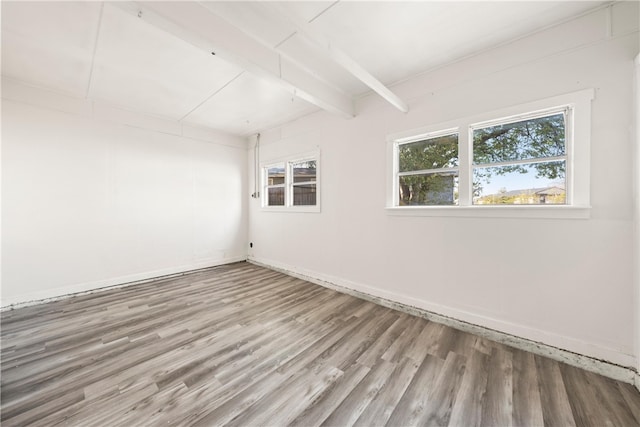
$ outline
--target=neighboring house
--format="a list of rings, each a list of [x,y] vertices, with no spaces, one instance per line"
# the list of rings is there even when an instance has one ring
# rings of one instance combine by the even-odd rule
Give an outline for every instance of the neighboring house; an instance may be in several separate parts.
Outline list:
[[[562,204],[566,203],[566,192],[563,186],[558,185],[543,188],[521,189],[509,191],[505,191],[495,194],[488,195],[477,198],[474,202],[476,204]]]

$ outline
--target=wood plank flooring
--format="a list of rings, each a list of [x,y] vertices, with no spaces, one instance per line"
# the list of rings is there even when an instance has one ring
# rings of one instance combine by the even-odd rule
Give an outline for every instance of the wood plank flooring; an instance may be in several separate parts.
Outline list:
[[[640,394],[632,386],[359,299],[247,263],[238,263],[173,279],[115,289],[1,313],[1,419],[3,427],[28,425],[119,426],[160,425],[201,426],[223,425],[370,426],[452,425],[457,426],[640,426]]]

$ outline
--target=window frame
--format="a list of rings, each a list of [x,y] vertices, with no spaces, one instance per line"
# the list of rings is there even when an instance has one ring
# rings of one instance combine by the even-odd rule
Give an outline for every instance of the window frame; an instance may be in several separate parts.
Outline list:
[[[596,94],[592,88],[580,91],[516,105],[438,124],[392,134],[387,137],[388,174],[387,185],[386,212],[391,215],[424,216],[479,217],[539,218],[588,218],[590,214],[590,158],[591,102]],[[550,205],[489,205],[473,204],[472,195],[473,168],[480,165],[473,165],[473,130],[497,124],[511,123],[551,114],[552,112],[571,111],[565,117],[566,192],[567,196],[566,204]],[[458,183],[458,205],[433,205],[399,206],[398,171],[398,146],[409,141],[416,141],[429,135],[437,135],[443,132],[453,133],[456,129],[458,133]],[[525,163],[533,163],[538,159],[533,159]]]
[[[460,138],[458,128],[453,128],[451,129],[444,129],[439,131],[420,134],[405,138],[401,138],[395,141],[394,148],[394,177],[397,191],[394,194],[394,206],[400,207],[399,192],[399,183],[400,177],[405,176],[425,175],[443,173],[458,172],[458,181],[460,167],[459,152]],[[457,135],[458,143],[458,167],[429,169],[407,171],[401,172],[399,165],[399,158],[400,146],[413,143],[445,136],[449,136],[450,135]],[[425,207],[436,206],[444,206],[442,205],[424,205]],[[458,205],[449,205],[453,207]]]
[[[571,184],[572,168],[569,152],[573,142],[573,115],[574,109],[572,105],[566,105],[564,106],[526,113],[519,115],[476,123],[469,125],[470,156],[471,160],[470,164],[471,188],[473,188],[473,173],[475,168],[485,168],[518,165],[529,165],[537,163],[560,161],[565,161],[565,189],[566,199],[564,204],[559,204],[555,206],[571,206],[573,193]],[[475,130],[494,126],[511,124],[539,118],[549,117],[558,114],[562,114],[564,119],[565,145],[565,154],[561,156],[553,156],[489,163],[474,163],[474,151],[473,142]],[[473,204],[473,196],[469,204],[473,206],[479,206],[479,204]],[[526,205],[516,205],[519,206],[541,206],[539,205]],[[504,205],[487,205],[490,206],[506,206]]]
[[[285,206],[286,204],[286,197],[288,197],[291,202],[291,207],[305,207],[303,206],[312,207],[318,205],[318,162],[316,158],[308,158],[306,159],[289,161],[287,162],[288,170],[286,176],[290,177],[286,191],[287,195],[285,197]],[[314,184],[316,189],[316,205],[295,205],[295,194],[294,187],[302,187],[313,184]],[[306,163],[304,162],[316,161],[316,173],[314,181],[307,181],[295,182],[294,167],[295,164]]]
[[[316,213],[320,213],[320,188],[321,176],[320,151],[315,151],[307,153],[270,160],[266,162],[261,163],[260,167],[261,175],[261,187],[263,194],[261,202],[261,210],[268,212],[287,212]],[[295,183],[293,177],[293,165],[299,163],[308,162],[311,161],[316,161],[316,175],[314,181],[307,181]],[[315,184],[316,205],[294,205],[294,186]],[[268,169],[271,167],[284,164],[285,176],[284,184],[272,185],[268,185]],[[268,188],[284,187],[284,205],[268,205]]]

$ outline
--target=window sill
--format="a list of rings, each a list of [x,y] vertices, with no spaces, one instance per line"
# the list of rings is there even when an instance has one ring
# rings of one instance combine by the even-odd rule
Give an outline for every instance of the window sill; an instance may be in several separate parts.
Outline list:
[[[260,211],[267,212],[290,213],[320,213],[320,206],[307,206],[285,207],[273,207],[262,207]]]
[[[591,207],[581,206],[524,206],[519,206],[418,206],[388,207],[385,208],[388,215],[399,216],[451,217],[494,218],[538,218],[561,219],[589,219]]]

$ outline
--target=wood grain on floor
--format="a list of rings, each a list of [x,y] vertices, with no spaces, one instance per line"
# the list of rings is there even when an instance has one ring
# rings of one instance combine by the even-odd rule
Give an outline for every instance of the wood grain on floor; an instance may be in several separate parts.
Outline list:
[[[1,319],[1,420],[3,426],[41,425],[116,426],[157,425],[207,426],[216,425],[380,426],[439,425],[472,426],[572,426],[640,426],[640,393],[629,385],[340,293],[248,263],[238,263],[174,278],[68,298],[63,300],[3,312]]]

